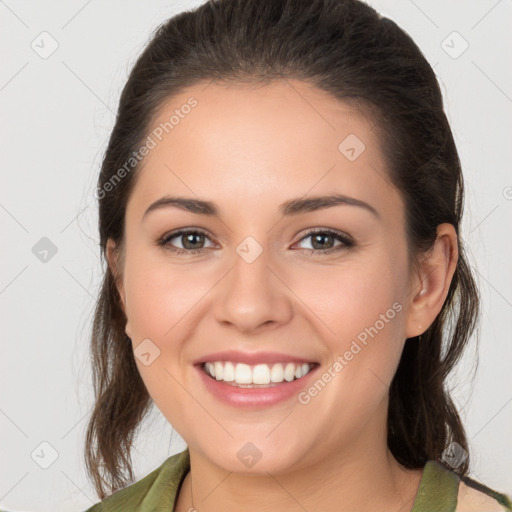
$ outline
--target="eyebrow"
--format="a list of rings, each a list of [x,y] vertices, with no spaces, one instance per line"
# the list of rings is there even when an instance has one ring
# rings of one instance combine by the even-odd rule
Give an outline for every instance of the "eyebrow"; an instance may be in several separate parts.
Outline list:
[[[280,214],[284,216],[292,216],[306,213],[341,205],[348,205],[362,208],[372,213],[375,217],[380,218],[379,212],[371,205],[361,200],[340,194],[309,197],[307,198],[298,198],[287,201],[281,204],[279,208]],[[143,219],[152,211],[168,207],[175,207],[193,213],[201,215],[212,216],[220,218],[220,210],[214,202],[190,198],[174,196],[164,196],[151,204],[147,209],[143,215]]]

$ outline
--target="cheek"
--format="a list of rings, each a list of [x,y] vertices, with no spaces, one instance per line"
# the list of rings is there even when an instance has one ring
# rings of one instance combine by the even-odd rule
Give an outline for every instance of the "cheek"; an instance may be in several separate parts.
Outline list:
[[[344,377],[338,381],[349,379],[351,386],[357,382],[367,390],[370,383],[378,378],[386,385],[392,380],[403,347],[405,323],[405,304],[403,304],[403,291],[406,285],[406,267],[404,257],[400,258],[400,252],[375,251],[374,256],[363,259],[355,259],[342,266],[321,268],[310,274],[311,279],[307,280],[299,278],[295,281],[294,288],[313,313],[310,317],[321,333],[332,363],[339,357],[342,362]]]
[[[197,267],[192,266],[171,270],[169,266],[153,259],[144,254],[133,251],[125,267],[125,285],[127,300],[127,315],[130,333],[131,331],[136,363],[140,374],[149,393],[156,404],[168,418],[176,410],[183,410],[190,396],[185,393],[179,383],[183,380],[181,364],[184,354],[183,348],[186,344],[186,340],[192,338],[195,323],[189,321],[197,312],[201,304],[200,300],[208,291],[207,284],[198,275]],[[145,364],[140,354],[147,351],[151,354],[150,364]]]
[[[347,437],[353,435],[354,425],[362,425],[379,409],[386,397],[403,348],[404,316],[405,308],[401,301],[402,272],[400,262],[394,262],[392,258],[381,257],[375,264],[354,265],[350,267],[326,270],[330,275],[315,280],[318,286],[303,287],[296,295],[303,294],[319,307],[313,308],[320,319],[315,322],[324,335],[323,340],[329,356],[324,373],[299,397],[311,416],[328,419],[335,415],[345,420],[341,426],[333,427],[333,438],[338,438],[340,428]]]
[[[131,330],[136,336],[146,338],[153,338],[162,340],[166,337],[172,336],[178,323],[182,328],[182,319],[199,305],[201,299],[211,287],[209,278],[199,266],[193,265],[171,266],[165,263],[165,258],[151,259],[144,255],[134,252],[126,263],[125,272],[125,286],[127,298],[127,314]]]
[[[305,304],[324,326],[329,339],[338,340],[341,348],[348,339],[355,338],[366,329],[377,324],[377,330],[388,333],[401,324],[403,315],[397,313],[403,307],[392,305],[402,300],[404,284],[403,266],[390,258],[382,257],[369,259],[363,262],[354,260],[345,265],[325,267],[298,274],[294,277],[292,286],[298,296],[302,298]],[[307,280],[303,274],[308,273]]]

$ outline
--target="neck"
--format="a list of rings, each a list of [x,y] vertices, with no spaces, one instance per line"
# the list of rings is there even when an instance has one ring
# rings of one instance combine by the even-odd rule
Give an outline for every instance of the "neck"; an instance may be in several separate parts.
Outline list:
[[[191,468],[182,485],[176,504],[175,512],[185,512],[194,509],[201,512],[206,512],[222,510],[226,512],[243,510],[249,512],[305,511],[342,512],[385,510],[394,510],[402,512],[411,512],[423,470],[407,470],[396,461],[388,449],[385,428],[376,429],[374,424],[368,424],[351,442],[322,456],[320,461],[300,470],[274,474],[252,475],[229,472],[217,466],[197,452],[189,448]]]

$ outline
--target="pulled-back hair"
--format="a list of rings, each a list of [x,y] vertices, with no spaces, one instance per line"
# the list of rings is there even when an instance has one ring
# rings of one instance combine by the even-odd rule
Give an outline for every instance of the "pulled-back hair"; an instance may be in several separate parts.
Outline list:
[[[117,117],[104,157],[98,182],[99,226],[102,261],[106,262],[106,243],[109,238],[122,247],[127,203],[137,177],[138,165],[112,188],[105,186],[148,136],[155,115],[166,100],[198,82],[216,80],[265,84],[278,79],[297,78],[361,109],[374,123],[391,179],[405,202],[407,241],[413,265],[416,256],[432,247],[439,223],[450,223],[455,227],[459,245],[459,257],[446,299],[438,316],[420,338],[408,338],[389,391],[388,444],[393,456],[407,468],[422,468],[428,459],[438,459],[452,440],[469,451],[463,426],[446,387],[446,378],[458,360],[478,321],[479,297],[459,234],[463,205],[463,181],[460,161],[444,108],[441,91],[431,66],[413,40],[399,26],[359,0],[214,0],[170,18],[158,28],[134,66],[121,95]],[[131,343],[126,343],[126,319],[112,270],[106,265],[93,325],[91,343],[95,403],[85,435],[85,464],[101,499],[134,481],[130,456],[133,438],[153,403],[137,369]],[[469,458],[456,469],[462,476],[468,473]]]

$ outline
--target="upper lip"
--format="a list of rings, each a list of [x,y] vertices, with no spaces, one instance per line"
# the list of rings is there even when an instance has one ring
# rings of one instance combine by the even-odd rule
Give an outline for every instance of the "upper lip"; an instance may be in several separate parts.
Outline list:
[[[193,361],[194,365],[208,362],[223,361],[228,361],[236,363],[244,363],[249,365],[260,364],[270,364],[284,362],[307,363],[315,362],[314,360],[282,353],[272,352],[244,352],[233,350],[228,350],[226,351],[216,352],[205,355]]]

